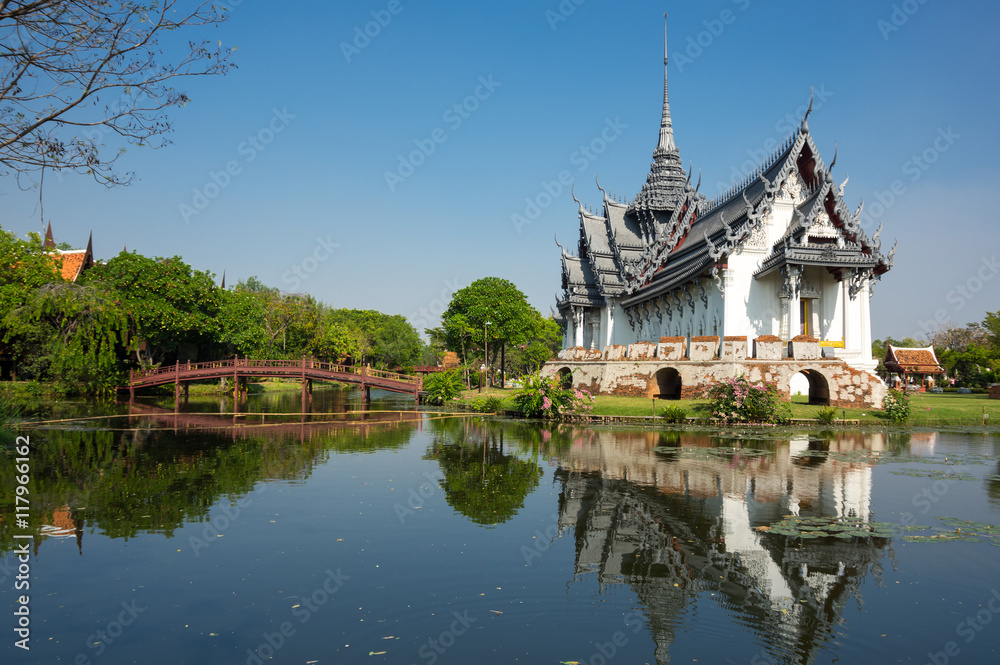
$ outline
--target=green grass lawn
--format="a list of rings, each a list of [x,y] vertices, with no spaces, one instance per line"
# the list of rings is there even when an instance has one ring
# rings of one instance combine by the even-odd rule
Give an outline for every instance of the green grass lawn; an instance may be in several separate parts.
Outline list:
[[[981,425],[984,406],[988,416],[988,424],[1000,427],[1000,400],[992,400],[986,395],[961,395],[953,393],[938,394],[920,394],[913,396],[911,403],[911,417],[908,424],[912,426]],[[598,395],[592,412],[596,415],[621,416],[645,416],[658,415],[666,406],[677,406],[687,411],[689,416],[697,417],[707,415],[696,408],[709,404],[707,400],[687,400],[673,401],[639,398]],[[887,423],[881,416],[881,410],[867,409],[838,409],[838,417],[874,425]],[[821,407],[807,404],[805,397],[795,397],[792,401],[792,417],[798,419],[815,419]],[[481,394],[504,399],[505,408],[513,408],[512,396],[515,390],[493,387]],[[481,395],[477,390],[463,392],[462,402],[469,403]]]

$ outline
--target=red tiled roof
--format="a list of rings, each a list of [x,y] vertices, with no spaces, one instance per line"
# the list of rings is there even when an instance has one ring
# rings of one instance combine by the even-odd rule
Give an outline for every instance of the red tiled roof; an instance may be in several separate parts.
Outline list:
[[[934,373],[943,371],[937,359],[932,347],[924,348],[897,348],[890,345],[885,362],[886,368],[892,370],[896,368],[900,370]]]
[[[62,252],[59,256],[62,260],[61,276],[68,281],[75,281],[86,258],[87,250],[77,250],[68,252]]]

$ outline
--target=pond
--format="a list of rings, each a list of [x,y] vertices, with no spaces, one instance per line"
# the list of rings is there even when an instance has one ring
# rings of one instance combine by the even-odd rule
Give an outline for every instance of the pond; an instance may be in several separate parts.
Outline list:
[[[61,422],[29,429],[31,468],[28,527],[15,524],[14,453],[1,457],[0,604],[14,609],[19,595],[30,594],[30,652],[15,646],[16,617],[6,611],[0,653],[5,663],[417,664],[482,663],[900,663],[997,662],[1000,639],[1000,436],[955,431],[855,432],[593,428],[416,412],[405,399],[384,395],[364,411],[352,392],[317,391],[312,416],[276,414],[300,412],[297,394],[251,398],[248,414],[233,415],[231,399],[192,400],[177,414],[148,403],[100,410],[80,405],[54,410]],[[19,549],[29,542],[30,591],[16,590]]]

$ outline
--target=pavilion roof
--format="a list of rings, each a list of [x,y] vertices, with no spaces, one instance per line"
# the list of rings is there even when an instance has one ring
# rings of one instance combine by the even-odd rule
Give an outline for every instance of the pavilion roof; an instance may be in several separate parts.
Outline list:
[[[884,363],[887,370],[897,373],[913,373],[932,374],[943,373],[946,371],[941,366],[932,347],[920,348],[900,348],[889,345]]]

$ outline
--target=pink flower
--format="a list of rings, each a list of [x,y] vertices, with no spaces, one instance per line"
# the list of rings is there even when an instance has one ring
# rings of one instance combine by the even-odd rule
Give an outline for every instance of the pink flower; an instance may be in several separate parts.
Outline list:
[[[543,398],[543,408],[544,410],[548,410],[551,408],[552,404],[551,400],[546,396],[544,397]]]

